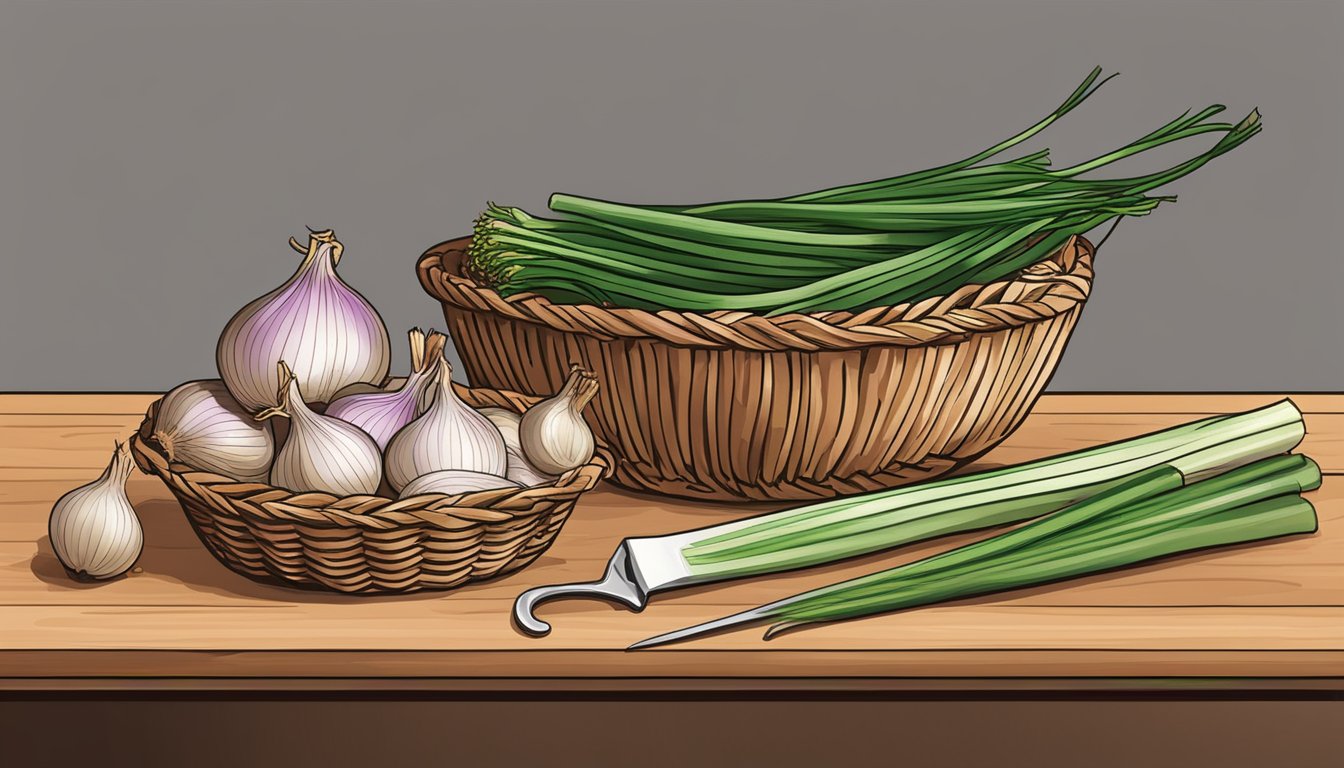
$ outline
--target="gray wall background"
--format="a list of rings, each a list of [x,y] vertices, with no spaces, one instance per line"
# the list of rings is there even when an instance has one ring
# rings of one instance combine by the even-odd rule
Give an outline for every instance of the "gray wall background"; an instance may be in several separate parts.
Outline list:
[[[653,3],[645,2],[29,2],[0,2],[0,390],[157,390],[212,373],[215,335],[236,308],[280,283],[297,264],[285,241],[308,225],[334,228],[347,246],[341,273],[381,309],[396,339],[411,325],[442,325],[436,304],[420,290],[411,265],[429,244],[465,233],[486,199],[542,210],[552,190],[649,203],[775,195],[898,173],[962,156],[1020,130],[1058,103],[1095,64],[1124,74],[1042,138],[1061,163],[1120,146],[1189,108],[1224,102],[1237,117],[1258,105],[1267,129],[1251,143],[1171,187],[1182,199],[1145,219],[1124,221],[1100,254],[1096,290],[1052,387],[1057,390],[1299,390],[1344,388],[1344,265],[1335,231],[1344,206],[1344,2],[1205,1],[1075,2],[1022,1]]]

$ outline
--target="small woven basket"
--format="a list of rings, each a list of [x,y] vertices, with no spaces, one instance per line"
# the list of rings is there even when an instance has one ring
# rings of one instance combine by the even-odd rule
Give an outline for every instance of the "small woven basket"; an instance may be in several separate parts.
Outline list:
[[[179,501],[198,536],[214,556],[230,569],[258,581],[350,593],[387,593],[449,588],[518,571],[547,550],[573,509],[579,496],[596,485],[608,465],[602,456],[564,475],[553,485],[442,496],[421,496],[404,500],[365,495],[342,498],[323,493],[297,493],[263,484],[241,482],[172,462],[152,436],[160,401],[154,402],[130,444],[140,470],[159,476]],[[456,387],[458,393],[471,407],[503,407],[519,413],[540,399],[497,390]]]
[[[602,388],[585,413],[598,439],[614,459],[612,480],[628,487],[693,498],[808,499],[874,490],[928,478],[964,465],[1004,440],[1021,422],[1049,380],[1091,289],[1093,245],[1075,237],[1056,253],[1013,278],[899,306],[774,317],[745,312],[691,313],[556,304],[531,293],[505,299],[462,274],[469,237],[436,245],[418,260],[418,275],[424,290],[441,302],[451,337],[473,384],[535,393],[555,391],[574,362],[597,372]]]

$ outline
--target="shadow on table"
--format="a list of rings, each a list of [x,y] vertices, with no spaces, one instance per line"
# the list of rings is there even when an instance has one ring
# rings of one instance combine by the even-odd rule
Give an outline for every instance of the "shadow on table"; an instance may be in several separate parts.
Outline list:
[[[76,590],[96,589],[131,580],[177,583],[193,591],[231,597],[283,602],[326,603],[385,602],[415,600],[435,600],[459,594],[468,594],[476,588],[495,583],[490,581],[443,591],[425,591],[403,594],[375,595],[350,595],[316,589],[293,588],[256,582],[231,570],[213,556],[197,536],[177,502],[163,499],[141,500],[134,505],[143,527],[145,546],[140,558],[130,573],[104,581],[79,581],[72,577],[56,557],[48,536],[37,541],[37,551],[31,561],[31,572],[41,581],[55,587]],[[528,567],[562,564],[565,560],[544,555]]]
[[[109,582],[80,579],[66,569],[54,553],[49,536],[43,536],[37,543],[37,551],[31,562],[32,573],[41,581],[45,583],[77,590],[95,589]]]

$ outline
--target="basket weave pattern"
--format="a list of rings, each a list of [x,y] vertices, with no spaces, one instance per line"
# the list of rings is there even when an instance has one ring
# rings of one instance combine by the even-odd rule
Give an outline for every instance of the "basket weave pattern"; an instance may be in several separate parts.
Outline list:
[[[963,287],[951,294],[893,307],[772,317],[743,312],[690,313],[555,304],[535,294],[504,298],[463,275],[462,262],[469,237],[434,246],[417,263],[422,287],[442,303],[449,331],[472,383],[534,394],[556,391],[572,362],[597,371],[602,387],[586,413],[598,439],[614,458],[613,481],[629,487],[694,498],[804,499],[875,490],[942,474],[964,464],[998,444],[1020,424],[1052,374],[1091,288],[1093,247],[1080,237],[1013,279]]]
[[[505,489],[447,496],[421,496],[404,500],[365,495],[342,498],[323,493],[297,493],[263,484],[246,483],[172,462],[152,436],[159,403],[155,401],[132,440],[132,453],[141,470],[159,476],[180,502],[196,532],[212,554],[230,569],[259,581],[353,593],[387,593],[449,588],[510,573],[526,566],[548,548],[570,514],[580,494],[596,485],[607,464],[601,457],[561,477],[554,485],[522,489]],[[458,394],[472,407],[496,406],[520,412],[538,400],[509,392],[457,387]]]

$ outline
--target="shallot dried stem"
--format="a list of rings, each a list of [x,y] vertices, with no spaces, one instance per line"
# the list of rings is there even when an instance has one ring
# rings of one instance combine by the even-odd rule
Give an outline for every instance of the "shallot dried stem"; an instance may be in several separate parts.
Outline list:
[[[296,376],[283,360],[278,362],[278,366],[280,385],[276,396],[277,404],[257,414],[254,418],[259,421],[279,416],[290,418],[292,407],[290,393],[290,385],[296,380]]]

